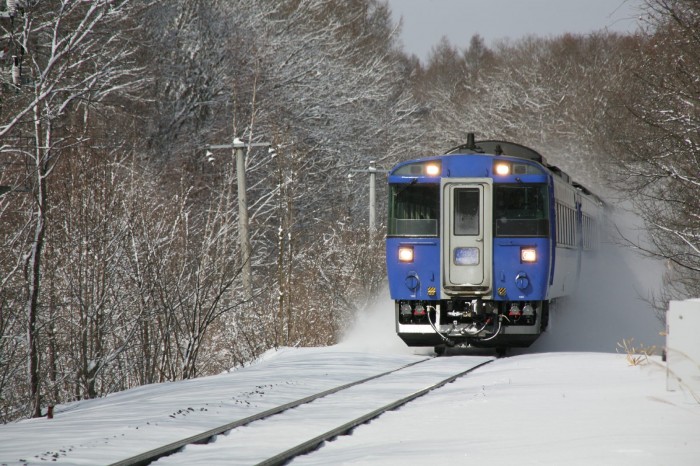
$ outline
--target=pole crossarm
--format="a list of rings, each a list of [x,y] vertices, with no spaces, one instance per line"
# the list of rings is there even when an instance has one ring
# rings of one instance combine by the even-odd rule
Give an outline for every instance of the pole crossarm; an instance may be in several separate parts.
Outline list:
[[[249,147],[268,147],[272,144],[267,142],[255,143],[247,143],[240,141],[232,144],[218,144],[204,145],[205,149],[235,149]]]
[[[363,173],[389,173],[390,171],[391,170],[378,169],[374,168],[371,168],[367,169],[353,169],[349,170],[352,172]]]

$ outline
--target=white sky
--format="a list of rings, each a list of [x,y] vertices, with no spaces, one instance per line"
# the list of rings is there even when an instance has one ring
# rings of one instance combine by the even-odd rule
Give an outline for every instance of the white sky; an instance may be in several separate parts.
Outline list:
[[[470,38],[475,34],[481,35],[489,46],[493,41],[506,38],[515,39],[528,35],[545,36],[556,36],[567,32],[584,34],[605,29],[617,32],[635,32],[640,25],[639,18],[644,0],[388,0],[396,21],[403,17],[403,28],[401,36],[405,52],[415,54],[424,62],[432,48],[445,35],[452,44],[461,47],[468,46]]]

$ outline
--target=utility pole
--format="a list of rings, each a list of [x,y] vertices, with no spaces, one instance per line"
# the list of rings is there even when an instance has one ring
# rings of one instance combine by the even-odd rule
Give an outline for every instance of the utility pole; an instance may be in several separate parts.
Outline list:
[[[235,137],[233,144],[215,145],[209,145],[205,147],[208,149],[232,149],[236,162],[238,194],[239,226],[239,243],[241,250],[242,272],[242,277],[244,296],[246,300],[252,299],[252,272],[251,267],[252,249],[249,236],[249,224],[248,209],[246,189],[245,164],[245,153],[244,149],[247,147],[269,147],[271,143],[246,143]]]
[[[365,170],[353,169],[352,172],[369,173],[370,177],[369,182],[369,231],[373,233],[376,231],[376,173],[388,173],[388,170],[381,170],[376,168],[376,161],[369,161],[369,168]]]

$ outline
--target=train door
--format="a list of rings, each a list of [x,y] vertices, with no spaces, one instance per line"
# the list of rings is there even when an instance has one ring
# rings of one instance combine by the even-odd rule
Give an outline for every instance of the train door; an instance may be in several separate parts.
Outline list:
[[[491,253],[492,247],[492,185],[490,179],[443,179],[442,186],[443,211],[442,226],[443,286],[448,293],[451,289],[457,291],[461,290],[486,291],[491,287],[492,267]]]

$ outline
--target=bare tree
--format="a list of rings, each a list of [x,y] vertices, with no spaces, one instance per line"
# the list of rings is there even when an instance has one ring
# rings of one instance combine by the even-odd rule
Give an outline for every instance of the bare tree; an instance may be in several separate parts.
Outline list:
[[[234,118],[229,131],[218,133],[224,139],[234,137],[253,141],[260,138],[276,141],[277,158],[252,152],[245,162],[249,189],[251,229],[254,247],[253,268],[258,279],[256,293],[263,309],[276,309],[268,313],[258,308],[260,329],[246,339],[281,344],[297,344],[306,340],[296,330],[302,314],[322,304],[305,301],[301,277],[317,279],[318,275],[297,266],[309,257],[317,257],[329,224],[342,217],[358,226],[366,217],[366,190],[361,197],[350,194],[357,184],[344,183],[351,168],[367,166],[369,160],[390,160],[421,136],[412,116],[416,109],[402,79],[399,56],[393,47],[394,33],[387,8],[375,1],[340,2],[329,0],[306,0],[299,2],[239,1],[233,10],[219,4],[229,22],[228,31],[255,31],[250,37],[238,32],[237,41],[224,41],[224,47],[234,43],[247,53],[230,50],[238,59],[233,66],[240,72],[230,78],[230,102],[219,118]],[[329,332],[316,328],[321,340]],[[341,203],[338,199],[351,199],[353,203]]]
[[[11,94],[0,118],[0,153],[27,165],[27,184],[31,187],[34,203],[33,234],[24,256],[24,272],[26,291],[25,302],[29,390],[31,394],[31,415],[41,416],[41,403],[38,331],[40,308],[42,261],[51,207],[48,181],[58,160],[67,148],[82,142],[80,116],[87,116],[86,108],[106,103],[108,99],[121,93],[136,80],[135,69],[128,67],[131,50],[121,40],[118,24],[126,25],[129,1],[97,0],[93,2],[49,1],[27,3],[14,19],[19,25],[13,37],[20,54],[17,60],[20,78],[13,83],[17,90]]]
[[[14,209],[0,212],[16,229],[2,232],[0,309],[13,311],[0,315],[0,358],[7,362],[0,375],[0,390],[17,393],[31,415],[39,415],[43,395],[50,403],[94,396],[145,383],[192,377],[247,362],[272,346],[332,343],[344,321],[377,289],[382,276],[381,233],[369,235],[365,227],[367,202],[364,184],[344,182],[350,169],[366,167],[370,160],[388,164],[414,146],[423,134],[413,98],[404,80],[408,71],[394,45],[396,34],[386,5],[374,0],[230,1],[156,2],[149,9],[133,10],[150,2],[107,1],[75,2],[46,0],[31,3],[15,17],[13,34],[21,76],[4,87],[0,114],[0,154],[14,166],[1,174],[9,185],[23,188],[11,193]],[[273,140],[279,152],[249,151],[246,159],[254,256],[254,302],[244,302],[239,285],[240,262],[236,228],[236,183],[231,161],[225,153],[206,157],[203,145],[231,141],[235,136],[248,141]],[[27,380],[12,381],[22,358],[29,360]],[[3,416],[14,419],[20,412],[3,404]],[[137,102],[127,93],[139,91]]]
[[[697,110],[700,105],[700,85],[697,79],[700,71],[700,3],[686,0],[648,0],[647,7],[653,32],[637,50],[639,61],[626,75],[626,86],[619,91],[619,105],[610,109],[607,115],[606,135],[613,144],[618,185],[633,203],[644,219],[648,228],[650,244],[635,244],[642,249],[668,261],[667,288],[659,303],[659,309],[666,309],[666,301],[671,298],[698,294],[700,271],[700,205],[697,201],[700,197],[700,115]]]

